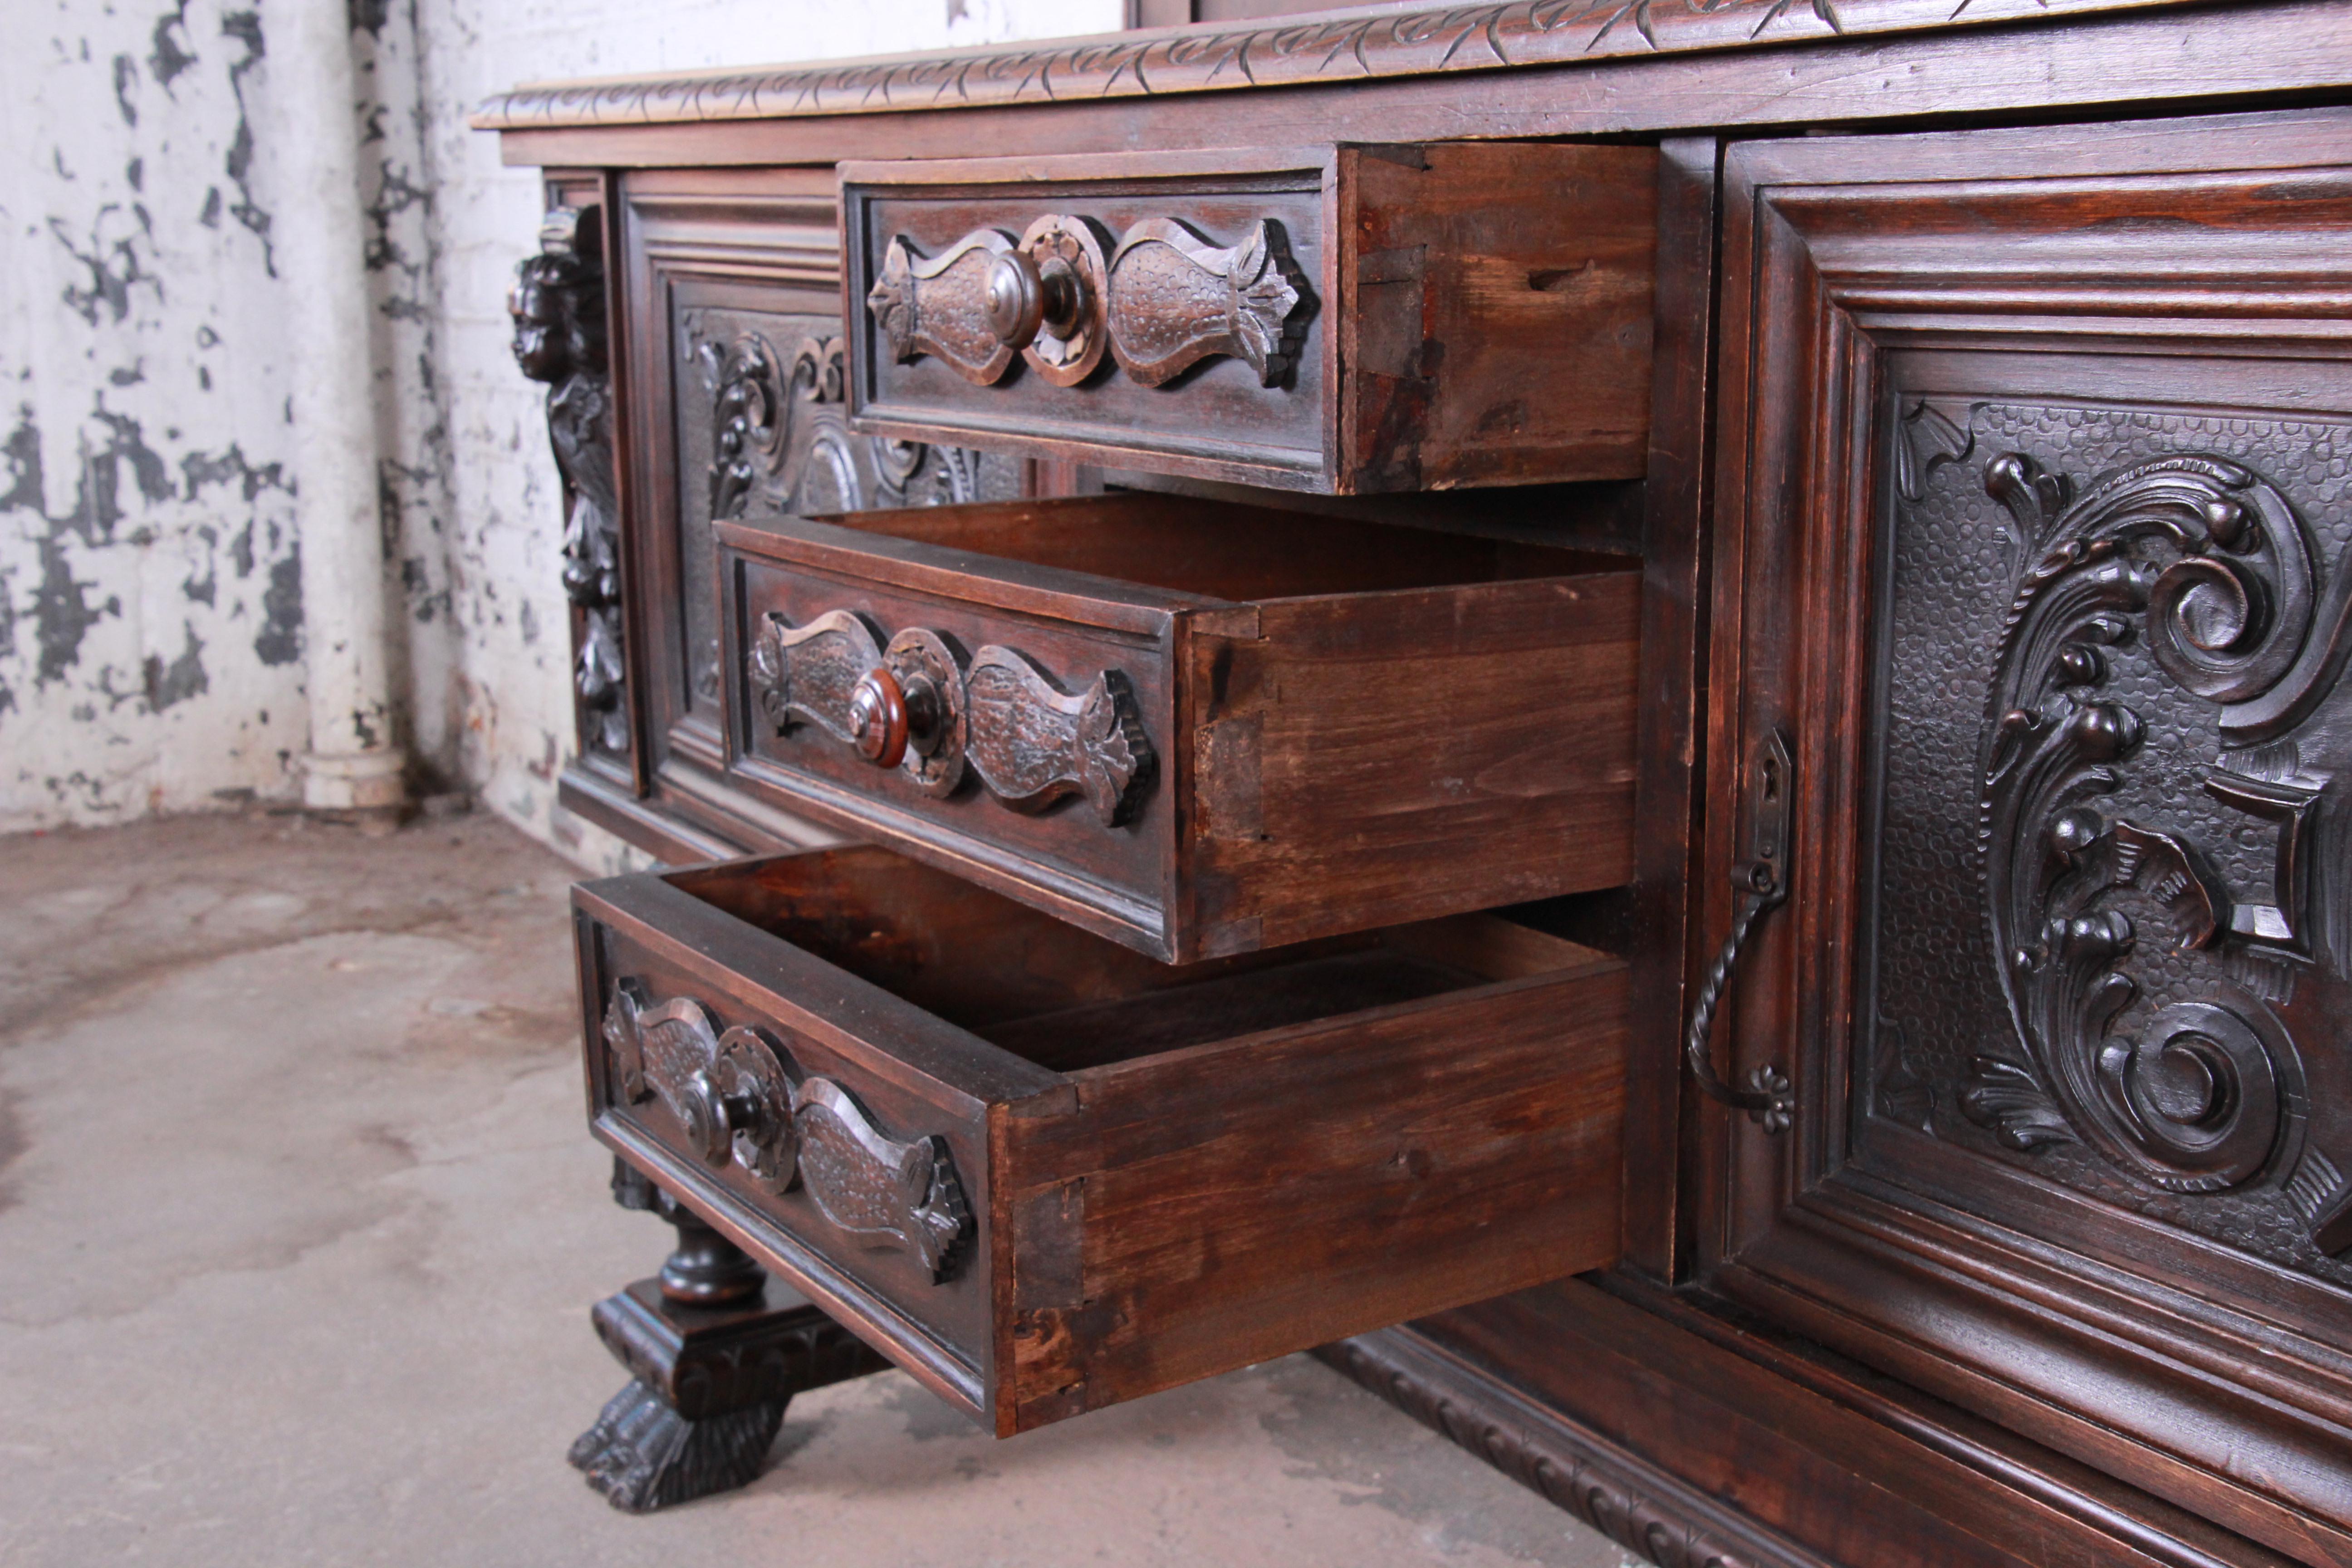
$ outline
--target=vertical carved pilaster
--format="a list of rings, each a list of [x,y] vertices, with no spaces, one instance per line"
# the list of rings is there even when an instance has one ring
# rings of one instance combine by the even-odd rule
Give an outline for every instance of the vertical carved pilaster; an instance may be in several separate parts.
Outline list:
[[[577,610],[573,665],[582,750],[625,760],[630,749],[630,723],[625,698],[617,502],[614,479],[601,233],[595,209],[556,208],[548,214],[541,230],[541,252],[521,262],[508,308],[515,324],[513,353],[525,375],[550,385],[547,406],[550,437],[563,481],[566,515],[562,577],[567,595]]]

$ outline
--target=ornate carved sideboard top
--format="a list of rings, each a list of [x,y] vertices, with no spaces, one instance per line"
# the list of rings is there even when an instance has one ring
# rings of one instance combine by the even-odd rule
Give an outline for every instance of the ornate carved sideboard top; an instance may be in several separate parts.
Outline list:
[[[2072,15],[2179,6],[2178,0],[1517,0],[1514,4],[1435,7],[1355,7],[1244,26],[1194,26],[949,52],[785,66],[526,84],[486,100],[470,123],[484,130],[684,123],[1111,99],[1585,63],[1617,57],[1710,52],[1827,39],[2047,20]]]

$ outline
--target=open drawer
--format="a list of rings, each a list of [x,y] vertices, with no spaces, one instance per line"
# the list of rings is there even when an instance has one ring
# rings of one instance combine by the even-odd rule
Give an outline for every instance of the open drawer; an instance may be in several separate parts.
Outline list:
[[[719,524],[730,778],[751,794],[974,879],[1157,957],[1180,963],[1627,882],[1633,872],[1639,567],[1636,560],[1163,494],[1076,498]]]
[[[1188,966],[1166,966],[889,851],[858,847],[610,879],[574,889],[591,1116],[601,1139],[946,1399],[1002,1436],[1380,1326],[1601,1266],[1617,1254],[1626,984],[1621,961],[1491,916],[1475,915]]]
[[[1657,153],[1654,148],[1552,142],[1459,142],[843,163],[840,168],[849,419],[859,432],[1288,489],[1354,494],[1640,477],[1646,470],[1656,254]]]

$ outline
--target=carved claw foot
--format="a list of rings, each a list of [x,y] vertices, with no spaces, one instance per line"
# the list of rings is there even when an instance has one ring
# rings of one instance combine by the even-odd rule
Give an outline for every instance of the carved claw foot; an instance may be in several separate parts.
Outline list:
[[[658,1277],[637,1281],[595,1306],[592,1318],[598,1335],[632,1377],[570,1449],[569,1460],[615,1509],[639,1514],[746,1485],[759,1475],[793,1395],[887,1368],[888,1363],[813,1305],[767,1278],[751,1259],[688,1211],[629,1174],[615,1173],[615,1196],[625,1206],[653,1208],[677,1227],[679,1244]]]
[[[614,1508],[632,1513],[646,1512],[745,1485],[756,1478],[780,1428],[789,1398],[777,1398],[698,1421],[686,1418],[644,1382],[634,1380],[605,1406],[595,1424],[574,1442],[567,1458]]]

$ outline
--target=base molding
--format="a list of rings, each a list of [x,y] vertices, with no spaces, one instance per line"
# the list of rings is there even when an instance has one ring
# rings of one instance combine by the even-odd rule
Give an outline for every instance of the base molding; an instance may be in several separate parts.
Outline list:
[[[2340,1561],[2326,1550],[2289,1555],[1820,1347],[1746,1319],[1732,1304],[1605,1272],[1561,1281],[1321,1348],[1319,1357],[1626,1547],[1670,1568],[2281,1568]]]
[[[1408,1328],[1384,1330],[1318,1349],[1316,1356],[1624,1547],[1665,1568],[1829,1568],[1834,1565],[1600,1435],[1519,1394],[1486,1373]]]

